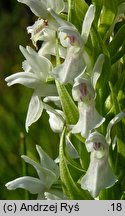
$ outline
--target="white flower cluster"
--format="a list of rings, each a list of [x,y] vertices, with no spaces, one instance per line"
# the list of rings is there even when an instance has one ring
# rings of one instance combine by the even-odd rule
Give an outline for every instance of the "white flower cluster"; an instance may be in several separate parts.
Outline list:
[[[95,102],[96,96],[96,85],[102,71],[104,60],[104,54],[102,53],[99,55],[94,65],[87,53],[85,48],[93,21],[95,16],[95,8],[93,4],[89,6],[83,21],[81,34],[73,24],[61,18],[60,13],[66,12],[67,8],[66,2],[62,0],[18,0],[19,2],[24,3],[29,6],[31,10],[39,19],[33,25],[28,27],[27,30],[31,35],[31,39],[36,49],[37,49],[37,42],[42,41],[41,46],[37,52],[29,46],[25,48],[20,45],[20,49],[26,60],[23,63],[23,72],[19,72],[6,78],[7,85],[10,86],[18,83],[34,90],[30,101],[26,119],[26,130],[28,133],[29,126],[38,120],[42,114],[44,108],[49,115],[49,121],[51,128],[54,132],[61,133],[65,122],[65,116],[61,107],[60,100],[56,88],[55,81],[58,81],[62,85],[69,83],[72,85],[72,96],[78,105],[79,117],[77,124],[70,126],[72,135],[79,133],[86,139],[85,144],[88,152],[90,152],[90,164],[86,173],[81,180],[81,188],[88,190],[93,197],[97,197],[100,191],[105,188],[110,186],[115,183],[116,178],[109,164],[109,146],[108,139],[94,129],[98,128],[106,119],[98,113]],[[57,181],[59,177],[59,173],[58,166],[45,154],[41,148],[37,146],[37,150],[39,154],[41,161],[40,165],[29,158],[25,156],[22,156],[23,159],[34,167],[38,173],[39,179],[31,177],[22,177],[6,184],[8,189],[15,189],[19,187],[29,190],[32,193],[38,193],[38,198],[63,198],[62,194],[51,189],[52,184]],[[58,39],[58,54],[62,64],[55,66],[54,65],[51,60],[51,56],[57,56],[57,37]],[[77,154],[69,139],[67,140],[69,152],[77,158]],[[58,109],[56,110],[47,104],[50,101],[54,102]],[[110,125],[112,125],[121,119],[121,114],[119,118]],[[108,129],[107,133],[110,137],[110,132]],[[125,115],[122,112],[122,117]]]

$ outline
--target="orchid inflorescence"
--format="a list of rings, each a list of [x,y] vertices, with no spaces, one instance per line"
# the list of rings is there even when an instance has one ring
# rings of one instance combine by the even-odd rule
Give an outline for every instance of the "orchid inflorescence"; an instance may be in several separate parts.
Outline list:
[[[34,49],[28,46],[25,48],[20,45],[20,49],[25,58],[22,64],[23,71],[9,76],[5,79],[8,86],[16,84],[21,84],[34,90],[29,105],[25,125],[26,131],[29,132],[29,127],[41,117],[44,109],[48,113],[50,126],[53,132],[60,135],[59,155],[54,161],[44,152],[40,146],[36,146],[40,159],[40,163],[36,162],[25,155],[22,156],[23,160],[34,167],[38,175],[38,178],[28,176],[24,176],[7,183],[6,186],[10,191],[17,188],[22,188],[34,194],[38,194],[37,199],[91,199],[99,197],[101,191],[111,187],[119,181],[118,175],[113,168],[111,157],[118,144],[117,123],[121,121],[125,116],[125,112],[120,110],[120,105],[116,113],[115,106],[119,102],[113,98],[114,90],[111,84],[111,78],[110,71],[115,70],[111,68],[110,55],[112,52],[108,51],[108,47],[113,49],[114,32],[114,27],[118,21],[117,17],[122,12],[119,10],[111,21],[111,26],[105,30],[102,27],[102,20],[103,8],[99,18],[98,9],[98,4],[94,3],[90,5],[81,0],[76,1],[76,5],[72,1],[54,0],[17,0],[27,5],[38,18],[33,25],[28,27],[27,30],[31,37]],[[75,15],[78,17],[77,10],[81,12],[79,19],[74,23]],[[112,106],[107,108],[106,104],[107,100],[112,101]],[[75,175],[74,179],[70,165],[74,169]],[[38,41],[41,41],[41,48],[37,46]],[[121,57],[118,64],[123,64]],[[71,4],[73,4],[75,13],[72,10]],[[82,6],[78,10],[77,4]],[[116,128],[115,133],[111,128]],[[98,37],[98,45],[96,43]],[[108,46],[106,46],[109,40]],[[107,70],[109,65],[109,71]],[[71,183],[73,184],[71,189]]]

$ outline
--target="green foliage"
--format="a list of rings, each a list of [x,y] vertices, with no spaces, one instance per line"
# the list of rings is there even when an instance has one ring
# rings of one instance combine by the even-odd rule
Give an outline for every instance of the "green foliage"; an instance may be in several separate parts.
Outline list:
[[[59,153],[60,157],[60,175],[62,183],[63,190],[66,196],[70,198],[70,199],[83,200],[88,200],[93,198],[89,195],[89,193],[87,192],[82,190],[78,185],[73,179],[71,174],[69,170],[67,159],[65,155],[65,134],[66,130],[64,127],[60,141],[60,155]],[[75,170],[76,174],[77,174],[77,172],[79,171]]]
[[[69,7],[68,20],[74,24],[81,33],[81,31],[83,19],[87,10],[88,6],[86,2],[83,0],[69,0]]]
[[[67,90],[65,86],[59,84],[61,83],[57,82],[56,83],[56,84],[59,96],[60,96],[60,100],[62,105],[63,111],[66,117],[66,123],[69,124],[75,124],[77,122],[78,118],[78,111],[76,106],[70,95]]]

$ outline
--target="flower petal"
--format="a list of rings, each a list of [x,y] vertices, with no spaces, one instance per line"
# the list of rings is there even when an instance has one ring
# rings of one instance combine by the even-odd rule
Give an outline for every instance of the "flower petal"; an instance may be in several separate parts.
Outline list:
[[[62,31],[61,33],[61,30],[58,34],[58,36],[60,40],[61,45],[66,48],[69,46],[69,40],[67,36],[67,34]]]
[[[93,102],[87,103],[80,102],[78,103],[79,115],[79,119],[76,125],[75,124],[72,130],[72,133],[81,133],[81,135],[85,138],[87,138],[89,134],[92,129],[97,128],[105,121],[105,117],[104,119],[97,111],[95,107],[94,100]]]
[[[61,108],[61,105],[59,96],[48,96],[43,99],[43,100],[45,103],[52,102],[58,107]]]
[[[82,27],[82,31],[81,35],[84,41],[84,43],[86,43],[88,38],[91,26],[95,16],[95,6],[94,5],[90,5],[86,13],[83,23]]]
[[[123,112],[118,113],[109,123],[107,127],[106,139],[108,144],[111,144],[111,139],[110,135],[111,131],[113,125],[117,124],[118,122],[122,120],[123,117],[124,119],[125,115],[125,111],[121,111]]]
[[[44,29],[46,29],[46,25],[44,20],[43,19],[39,19],[36,21],[35,22],[32,26],[28,26],[27,28],[27,32],[30,33],[31,33],[31,39],[33,43],[33,44],[37,49],[37,45],[36,44],[38,40],[42,40],[43,34]]]
[[[64,123],[65,122],[61,120],[63,119],[58,116],[60,115],[55,115],[57,114],[49,111],[46,112],[49,114],[49,123],[51,128],[53,132],[57,133],[61,133],[63,129]],[[60,110],[54,110],[58,113],[63,117],[64,117],[64,113]]]
[[[43,42],[42,46],[39,50],[39,52],[38,52],[40,56],[47,56],[48,54],[56,56],[54,55],[56,55],[56,51],[55,48],[54,43],[51,42],[53,41],[46,41],[48,42]],[[59,46],[59,56],[64,59],[66,56],[66,49],[60,45]]]
[[[45,192],[44,194],[46,199],[49,200],[62,200],[66,199],[66,198],[63,193],[63,192],[57,189],[50,189],[49,192]]]
[[[10,86],[16,84],[21,84],[29,88],[31,88],[35,89],[36,87],[37,86],[38,86],[39,81],[36,76],[36,75],[30,72],[19,72],[17,73],[16,73],[7,77],[5,80],[6,81],[8,86]]]
[[[98,132],[96,131],[95,130],[92,134],[91,132],[85,142],[86,147],[88,152],[92,152],[93,150],[93,143],[101,143],[103,146],[103,150],[105,147],[106,151],[107,151],[109,147],[108,146],[106,142],[106,140],[104,136]]]
[[[104,54],[100,54],[98,58],[97,59],[92,72],[92,84],[95,90],[96,84],[101,73],[104,61]]]
[[[91,152],[91,159],[89,167],[86,173],[81,180],[81,188],[85,190],[88,190],[90,193],[94,198],[98,196],[100,191],[105,188],[112,186],[116,181],[116,178],[110,166],[109,167],[108,159],[109,158],[105,157],[101,159],[96,159]]]
[[[95,98],[95,92],[92,85],[90,80],[88,79],[84,79],[79,76],[77,78],[76,76],[75,82],[72,89],[72,95],[74,100],[79,102],[81,101],[86,102],[84,101],[90,100]]]
[[[47,6],[46,4],[47,8],[51,8],[58,13],[60,13],[62,10],[63,12],[63,10],[65,7],[64,1],[62,0],[46,0]]]
[[[25,176],[23,177],[21,177],[9,182],[5,185],[8,188],[6,189],[13,190],[14,190],[18,188],[22,188],[29,191],[30,193],[35,194],[40,193],[44,193],[44,192],[46,188],[44,184],[38,179],[33,177]]]
[[[55,173],[51,171],[51,170],[41,166],[41,165],[30,158],[24,155],[20,156],[23,158],[25,162],[33,166],[35,169],[39,177],[41,182],[43,182],[43,183],[46,187],[48,190],[54,182],[57,181],[57,177]]]
[[[71,28],[68,27],[70,26],[63,26],[58,29],[58,30],[67,34],[67,36],[70,36],[74,38],[74,45],[76,41],[78,45],[79,43],[79,46],[82,46],[83,45],[83,41],[80,34],[77,29]]]
[[[52,65],[50,61],[46,58],[42,56],[39,56],[37,52],[35,52],[32,48],[28,46],[26,50],[24,47],[20,46],[20,49],[23,54],[31,67],[33,71],[38,77],[40,79],[43,81],[46,81],[49,71],[52,69]]]
[[[53,9],[49,8],[48,9],[48,10],[50,13],[55,19],[59,24],[61,26],[66,26],[71,28],[71,27],[75,29],[76,29],[74,25],[71,23],[60,18],[60,16],[56,13],[55,12]]]
[[[82,51],[81,49],[75,46],[70,46],[67,51],[67,55],[65,60],[64,63],[58,66],[52,70],[51,75],[52,75],[62,84],[64,84],[68,82],[73,82],[74,78],[75,78],[83,71],[85,67],[84,60],[82,55]]]
[[[44,19],[47,19],[48,17],[48,12],[46,7],[46,3],[44,1],[34,0],[17,0],[17,1],[25,4],[30,7],[31,10],[36,16],[41,17]]]
[[[41,166],[52,171],[57,177],[58,179],[59,175],[59,170],[58,165],[45,153],[47,152],[44,152],[40,146],[36,145],[36,148],[39,155],[40,159]]]
[[[34,93],[30,101],[27,114],[25,126],[26,127],[26,131],[28,132],[29,126],[38,120],[42,114],[43,110],[43,107],[41,99]]]

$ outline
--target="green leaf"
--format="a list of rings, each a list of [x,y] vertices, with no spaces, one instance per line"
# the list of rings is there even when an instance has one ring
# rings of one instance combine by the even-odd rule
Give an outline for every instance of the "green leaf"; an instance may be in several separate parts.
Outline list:
[[[124,173],[125,167],[125,136],[124,132],[125,124],[125,120],[123,119],[121,122],[117,123],[119,121],[116,121],[117,125],[115,126],[114,127],[114,136],[118,137],[117,138],[117,147],[116,145],[117,150],[116,155],[113,161],[114,169],[115,173],[118,177],[119,181],[124,189],[125,189],[125,177]],[[110,87],[111,91],[112,101],[114,108],[114,114],[116,114],[119,110],[119,102],[117,93],[115,92],[113,87],[110,82]],[[111,156],[116,153],[112,150],[110,154]],[[120,81],[122,82],[122,86],[119,85],[119,88],[122,88],[124,83],[124,82]],[[121,116],[122,118],[122,113]],[[115,90],[117,90],[116,88]],[[123,116],[124,117],[124,113]],[[124,78],[123,79],[124,81]]]
[[[65,138],[66,128],[64,128],[60,141],[60,147],[59,151],[60,161],[60,175],[62,183],[62,185],[64,193],[69,199],[74,200],[74,199],[77,200],[85,200],[92,199],[92,198],[87,191],[82,190],[84,189],[79,188],[76,182],[75,183],[71,175],[68,167],[67,160],[65,156]]]
[[[117,1],[115,0],[109,0],[111,1],[104,0],[103,2],[103,6],[101,11],[99,20],[98,25],[98,30],[102,37],[103,38],[105,37],[106,40],[107,34],[110,28],[113,23],[117,13]]]
[[[111,60],[111,64],[113,64],[123,57],[125,54],[125,47],[123,48],[118,52],[117,51],[116,55],[113,56]]]
[[[74,24],[79,31],[80,32],[81,32],[83,20],[88,7],[87,3],[83,0],[68,0],[69,2],[69,10],[68,14],[69,14],[68,20]]]
[[[69,125],[73,125],[77,123],[79,115],[77,106],[76,105],[70,95],[68,91],[64,85],[62,85],[57,81],[56,80],[56,85],[57,89],[60,99],[63,111],[65,115],[66,119],[66,123]],[[80,141],[84,143],[85,139],[79,134],[75,134],[75,135]]]
[[[111,187],[101,191],[100,196],[99,194],[99,199],[102,200],[119,200],[121,197],[121,192],[122,194],[121,189],[121,187],[118,181],[114,186]]]
[[[124,191],[121,197],[121,200],[125,200],[125,193]]]
[[[78,119],[78,111],[77,107],[74,102],[67,90],[65,86],[60,84],[57,80],[56,82],[57,90],[59,95],[63,111],[65,115],[66,119],[66,123],[71,125],[76,123]]]
[[[97,26],[99,17],[100,17],[100,15],[103,3],[103,0],[92,0],[92,2],[95,6],[96,8],[95,21],[96,26]]]
[[[118,50],[122,45],[125,40],[125,23],[119,30],[111,42],[108,46],[108,49],[111,57],[112,57],[116,54]]]
[[[125,2],[125,0],[118,0],[118,5],[119,5]]]

